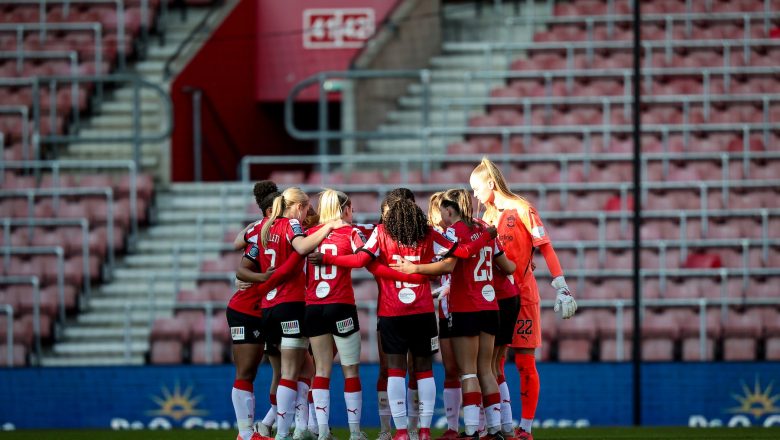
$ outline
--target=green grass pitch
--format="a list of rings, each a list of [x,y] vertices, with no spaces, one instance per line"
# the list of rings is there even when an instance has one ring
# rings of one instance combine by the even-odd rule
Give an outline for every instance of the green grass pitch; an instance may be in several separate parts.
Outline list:
[[[682,440],[697,439],[718,440],[722,439],[759,440],[780,439],[780,428],[705,428],[665,427],[663,428],[597,428],[567,429],[555,428],[534,430],[534,438],[540,440],[567,439],[587,440],[616,439],[626,440],[639,439],[677,439]],[[108,439],[113,440],[235,440],[236,432],[232,430],[180,430],[158,431],[64,430],[20,430],[8,432],[0,432],[0,440],[39,440],[43,439],[78,440]],[[346,440],[350,437],[346,429],[334,429],[334,438]],[[364,429],[370,440],[376,439],[378,429]],[[434,430],[433,437],[437,436],[442,432]]]

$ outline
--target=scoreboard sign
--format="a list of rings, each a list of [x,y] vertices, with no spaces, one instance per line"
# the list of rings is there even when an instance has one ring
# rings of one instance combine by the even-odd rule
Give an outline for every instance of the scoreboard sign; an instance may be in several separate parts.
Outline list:
[[[372,37],[375,31],[375,11],[371,8],[331,8],[327,9],[322,8],[318,9],[304,9],[303,14],[303,46],[307,49],[328,49],[361,48],[368,39]]]

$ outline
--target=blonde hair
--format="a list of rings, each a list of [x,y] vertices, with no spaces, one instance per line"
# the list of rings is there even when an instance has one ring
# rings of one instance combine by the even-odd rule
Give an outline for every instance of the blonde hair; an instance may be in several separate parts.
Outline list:
[[[443,193],[441,200],[441,207],[450,207],[456,209],[461,219],[467,226],[472,227],[473,225],[473,209],[470,194],[464,189],[450,189]]]
[[[287,189],[280,195],[274,198],[271,213],[268,220],[263,226],[261,230],[261,242],[263,247],[267,247],[271,227],[277,218],[283,214],[286,210],[296,204],[308,202],[308,197],[300,188],[292,187]]]
[[[428,215],[428,221],[431,226],[435,228],[440,228],[440,224],[442,220],[441,215],[441,211],[440,202],[444,194],[444,191],[434,192],[430,197],[427,215]]]
[[[515,194],[510,191],[506,180],[499,168],[491,161],[486,157],[483,158],[479,165],[472,171],[471,176],[479,178],[484,184],[492,180],[495,184],[493,191],[497,192],[502,196],[509,199],[524,200],[521,196]],[[486,211],[482,219],[490,224],[494,224],[499,219],[498,210],[494,203],[485,203]]]
[[[343,192],[327,188],[320,194],[318,207],[319,219],[319,223],[325,223],[334,220],[341,219],[343,214],[344,208],[351,205],[351,202],[348,196]]]

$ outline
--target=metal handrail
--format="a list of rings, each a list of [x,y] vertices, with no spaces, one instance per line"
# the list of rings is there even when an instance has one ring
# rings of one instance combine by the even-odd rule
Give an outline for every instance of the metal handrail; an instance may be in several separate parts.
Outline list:
[[[114,202],[113,189],[109,187],[99,188],[62,188],[40,189],[28,189],[0,190],[0,198],[15,198],[26,197],[28,205],[28,217],[34,217],[34,211],[35,199],[38,197],[50,197],[54,199],[55,210],[60,197],[76,195],[98,195],[105,196],[107,208],[106,219],[109,273],[113,276],[113,270],[115,266],[115,247],[113,229],[114,221],[113,217],[114,207]]]
[[[13,31],[16,35],[17,51],[23,51],[23,34],[27,31],[39,31],[41,39],[45,40],[48,31],[90,30],[94,32],[94,61],[97,69],[95,74],[102,74],[102,37],[102,23],[96,22],[88,22],[84,23],[11,23],[13,24],[4,23],[0,24],[0,33],[9,31]]]
[[[11,226],[28,226],[28,236],[31,241],[33,237],[34,226],[80,226],[82,235],[82,258],[83,262],[82,266],[83,276],[83,290],[85,298],[88,301],[91,296],[91,279],[89,237],[89,222],[86,218],[76,219],[36,218],[28,218],[24,219],[12,218],[2,218],[4,243],[11,243]]]
[[[14,310],[12,304],[0,304],[0,312],[6,315],[6,333],[7,331],[6,340],[6,345],[7,367],[13,367],[13,332]]]
[[[91,160],[87,161],[67,160],[45,161],[4,161],[0,160],[0,183],[2,183],[4,178],[3,171],[7,168],[21,170],[27,170],[32,169],[36,171],[36,175],[41,169],[51,169],[52,173],[52,182],[54,187],[58,187],[59,179],[62,169],[95,169],[99,170],[112,169],[127,169],[129,178],[129,195],[131,230],[129,239],[132,247],[137,241],[138,230],[137,201],[137,191],[138,169],[135,162],[131,160]]]
[[[30,137],[29,110],[27,106],[9,105],[0,105],[0,114],[14,114],[18,113],[21,119],[22,143],[22,157],[28,159],[30,155]],[[5,160],[0,156],[0,168]],[[0,142],[1,146],[4,142],[4,136],[3,138],[3,142]]]
[[[9,276],[0,276],[0,284],[30,284],[33,289],[33,330],[35,349],[37,361],[40,362],[41,356],[41,334],[40,311],[41,298],[40,297],[40,281],[38,276],[17,276],[11,275]],[[63,301],[64,293],[60,297],[60,301]],[[62,267],[58,268],[58,272]]]
[[[103,4],[112,4],[116,5],[117,29],[116,28],[117,44],[117,50],[119,61],[119,69],[124,70],[126,66],[125,39],[125,9],[123,0],[79,0],[78,3]],[[70,0],[4,0],[4,3],[13,4],[27,4],[40,5],[39,21],[41,25],[45,25],[47,17],[46,5],[56,4],[58,3],[63,5],[63,18],[69,14]],[[148,0],[142,0],[142,8],[148,8]],[[141,16],[146,21],[143,25],[148,26],[148,16]]]

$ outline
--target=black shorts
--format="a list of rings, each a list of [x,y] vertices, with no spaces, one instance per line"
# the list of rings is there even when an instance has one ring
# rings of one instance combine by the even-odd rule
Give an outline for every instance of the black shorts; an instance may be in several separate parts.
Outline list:
[[[269,346],[279,345],[282,337],[293,338],[300,338],[304,336],[305,302],[288,302],[282,303],[270,308],[263,309],[263,329]]]
[[[477,336],[481,333],[496,335],[499,329],[499,314],[498,310],[491,310],[489,311],[465,312],[453,312],[450,314],[451,326],[449,327],[450,333],[450,337],[466,337]]]
[[[413,356],[420,357],[432,356],[439,350],[436,316],[433,312],[406,316],[384,317],[379,317],[378,321],[382,350],[386,354],[394,354],[405,355],[410,351]]]
[[[227,307],[226,314],[227,321],[230,328],[232,344],[265,344],[263,328],[263,318],[245,314]]]
[[[520,299],[518,295],[510,298],[506,298],[498,301],[499,309],[499,329],[495,339],[495,347],[511,344],[513,338],[515,326],[520,309]]]
[[[440,317],[438,319],[439,324],[438,328],[439,334],[439,339],[447,339],[451,337],[450,332],[450,323],[449,319]]]
[[[307,305],[305,309],[305,333],[307,337],[313,337],[327,334],[331,334],[335,336],[346,337],[360,330],[357,313],[357,309],[355,305],[347,304],[335,304],[323,304]]]

